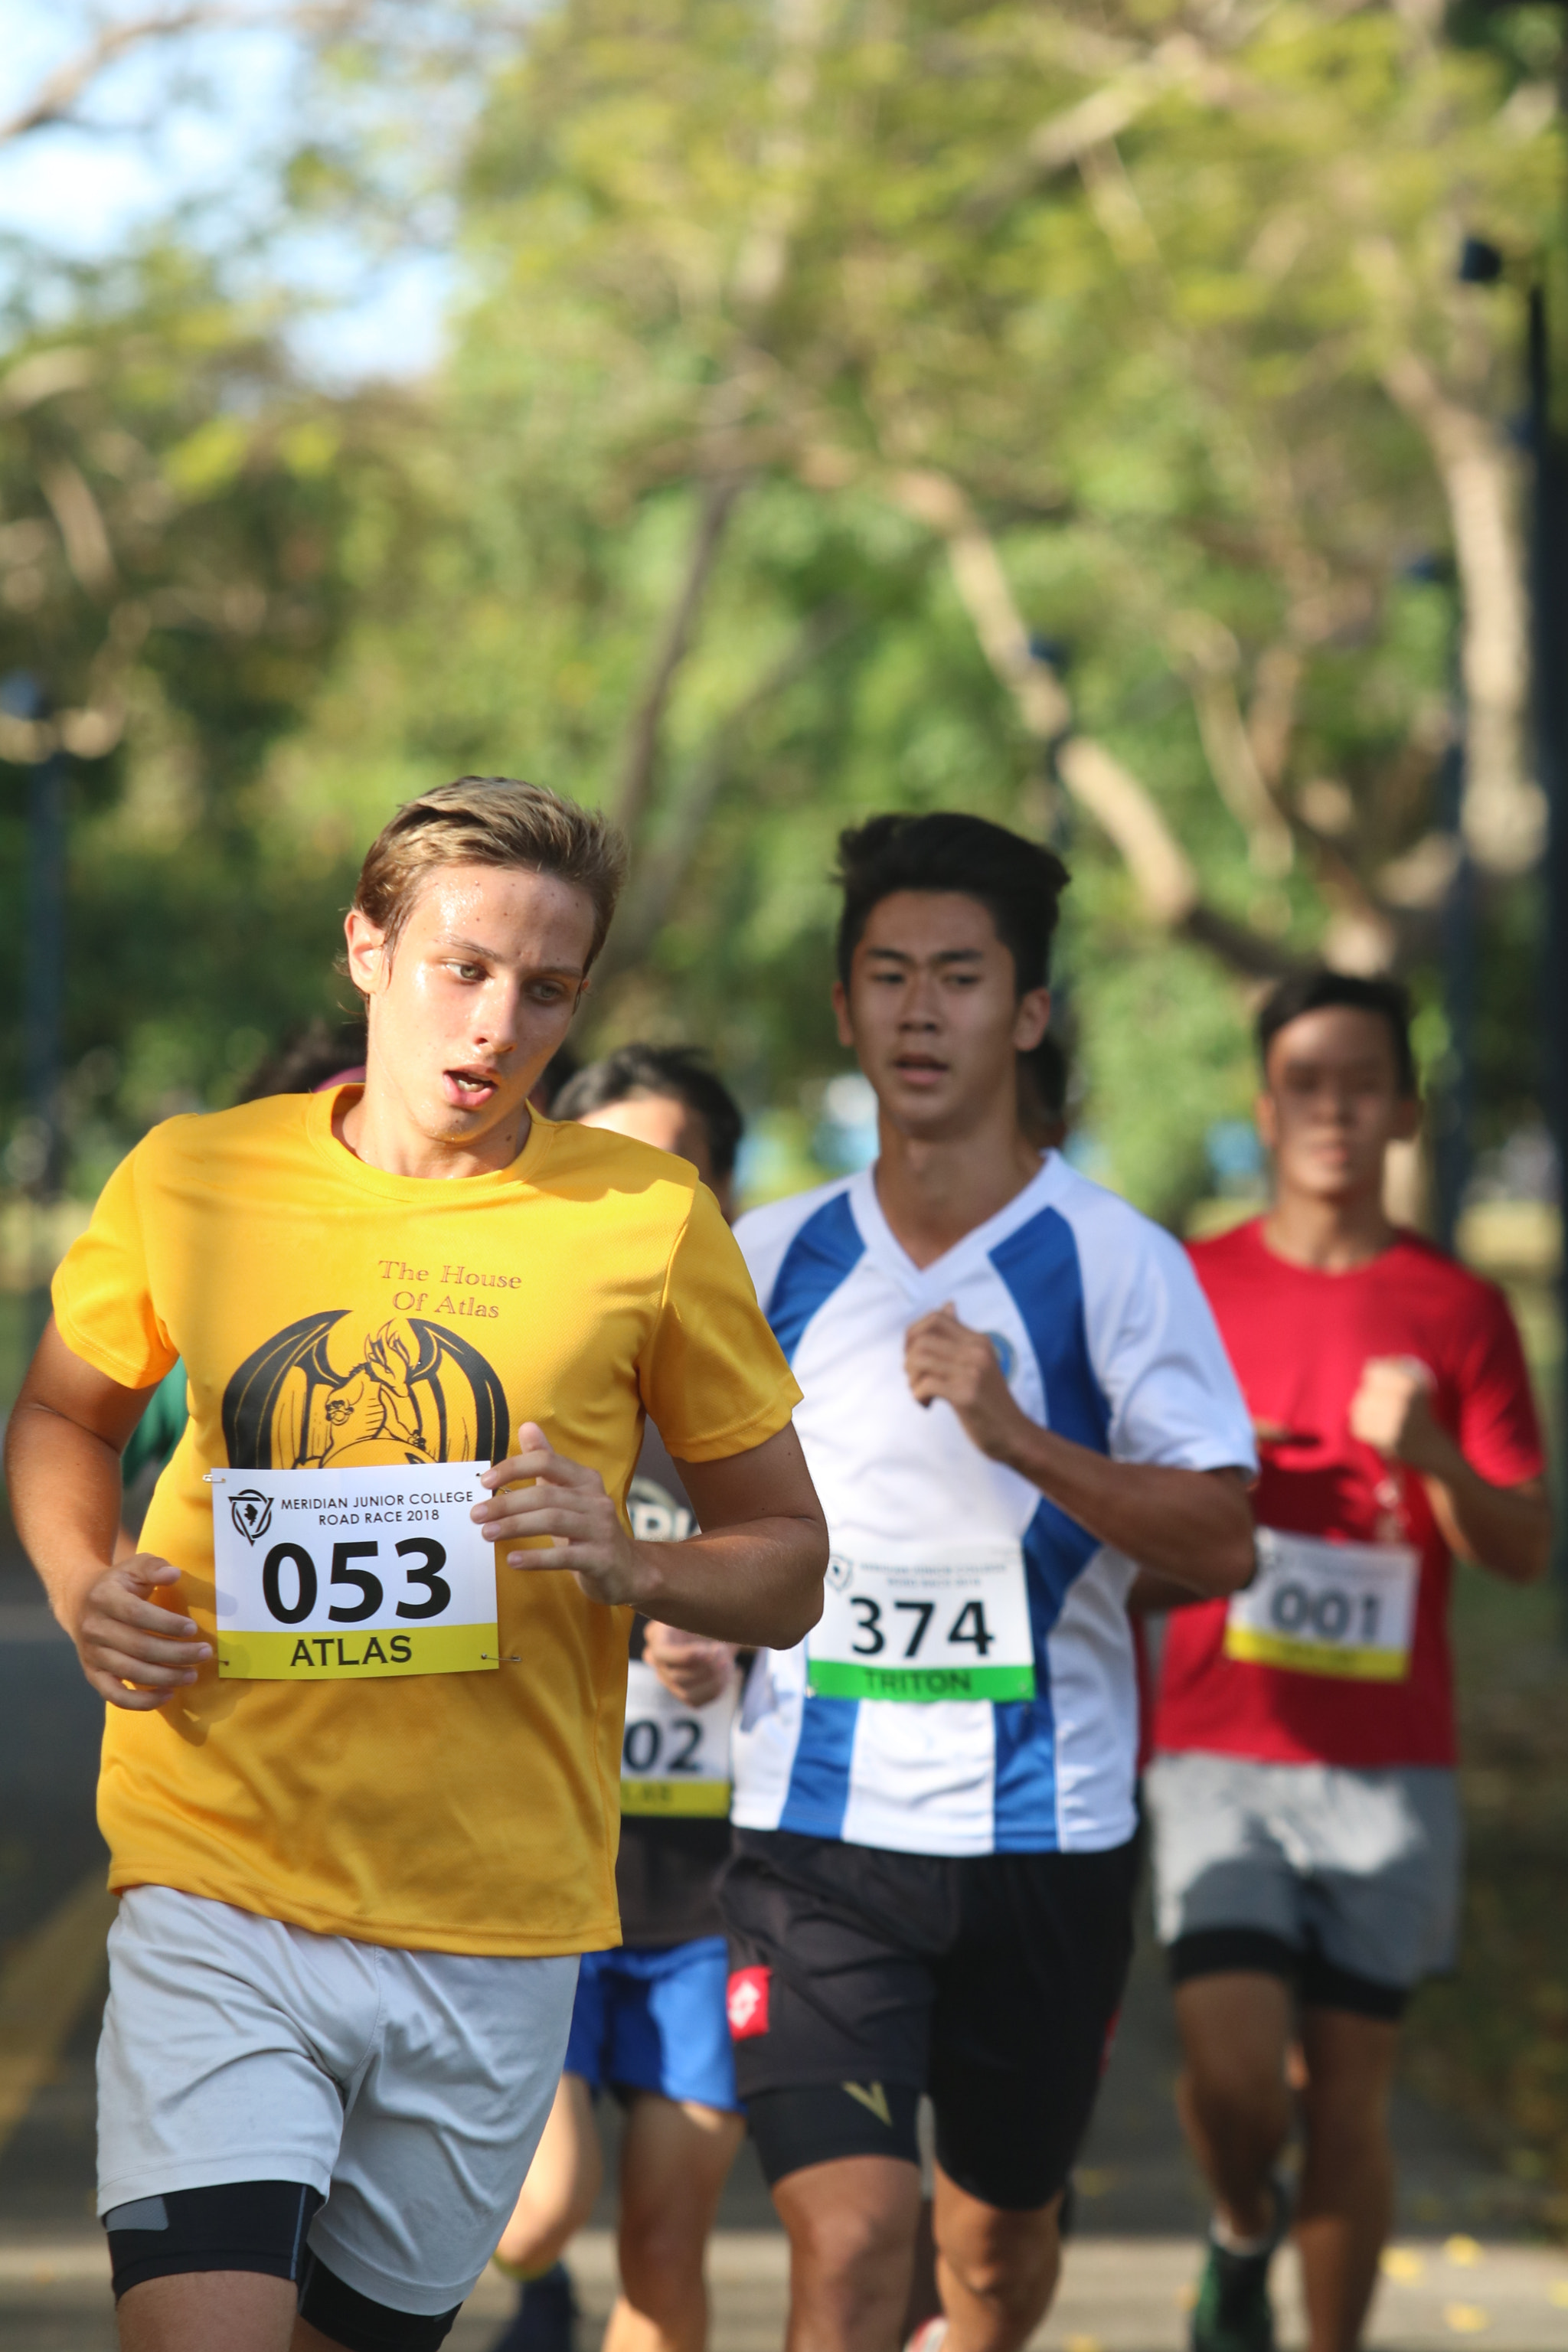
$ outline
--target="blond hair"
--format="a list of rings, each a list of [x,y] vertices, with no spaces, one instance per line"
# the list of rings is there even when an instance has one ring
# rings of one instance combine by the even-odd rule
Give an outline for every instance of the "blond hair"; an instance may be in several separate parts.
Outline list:
[[[588,967],[603,947],[626,872],[626,845],[612,823],[542,786],[510,778],[469,776],[433,789],[400,807],[372,845],[363,865],[353,905],[383,932],[386,952],[393,953],[426,875],[437,867],[463,864],[521,868],[559,878],[585,893],[594,907],[595,926]]]

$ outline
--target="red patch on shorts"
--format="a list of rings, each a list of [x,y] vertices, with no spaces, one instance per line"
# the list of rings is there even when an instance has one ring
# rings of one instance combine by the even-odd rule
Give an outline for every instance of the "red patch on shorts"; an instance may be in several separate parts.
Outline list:
[[[765,2034],[769,2029],[770,1968],[764,1966],[753,1966],[732,1972],[728,1979],[726,2008],[729,2028],[733,2041]]]

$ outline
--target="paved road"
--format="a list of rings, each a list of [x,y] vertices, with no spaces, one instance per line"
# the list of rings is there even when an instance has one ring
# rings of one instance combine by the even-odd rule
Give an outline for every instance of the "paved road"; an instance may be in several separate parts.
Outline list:
[[[92,2053],[102,1992],[101,1943],[108,1916],[90,1802],[100,1719],[70,1652],[0,1555],[0,2352],[108,2352],[114,2340],[101,2238],[91,2220]],[[1164,1986],[1144,1946],[1079,2179],[1081,2221],[1058,2308],[1040,2343],[1079,2352],[1177,2352],[1205,2207],[1171,2112],[1175,2056]],[[1404,2239],[1381,2299],[1374,2343],[1417,2352],[1471,2334],[1498,2352],[1568,2352],[1568,2258],[1516,2242],[1530,2226],[1521,2196],[1461,2128],[1405,2097],[1398,2109]],[[781,2342],[785,2251],[749,2149],[731,2185],[714,2252],[715,2352],[769,2352]],[[588,2352],[613,2291],[609,2194],[575,2254]],[[455,2352],[484,2352],[510,2305],[510,2287],[496,2277],[483,2283],[451,2339]],[[1300,2340],[1286,2277],[1285,2342]]]

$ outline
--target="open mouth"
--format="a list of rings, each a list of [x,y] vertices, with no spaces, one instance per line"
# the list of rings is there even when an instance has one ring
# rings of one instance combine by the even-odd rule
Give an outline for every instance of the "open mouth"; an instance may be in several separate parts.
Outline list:
[[[921,1055],[900,1056],[893,1065],[900,1076],[910,1083],[919,1086],[931,1086],[947,1076],[947,1064],[932,1057]]]
[[[447,1069],[443,1074],[443,1087],[447,1101],[457,1107],[471,1109],[481,1108],[492,1098],[498,1088],[497,1074],[477,1067]]]

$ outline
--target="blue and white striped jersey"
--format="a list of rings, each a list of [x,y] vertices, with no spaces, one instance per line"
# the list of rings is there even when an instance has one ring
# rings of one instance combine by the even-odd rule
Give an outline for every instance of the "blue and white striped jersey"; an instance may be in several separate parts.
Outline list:
[[[1036,1422],[1118,1459],[1200,1469],[1256,1465],[1249,1416],[1185,1252],[1170,1235],[1051,1153],[1023,1192],[930,1267],[918,1269],[887,1226],[870,1171],[748,1214],[736,1228],[760,1297],[805,1394],[794,1419],[834,1538],[847,1527],[891,1547],[998,1538],[1023,1548],[1037,1689],[1032,1700],[907,1702],[822,1696],[807,1690],[806,1647],[759,1654],[749,1678],[736,1735],[734,1822],[933,1855],[1110,1848],[1133,1834],[1137,1730],[1136,1674],[1125,1601],[1134,1566],[1079,1527],[1018,1475],[982,1455],[948,1404],[918,1405],[904,1375],[904,1334],[912,1320],[951,1300],[963,1324],[989,1334],[1016,1400]]]

